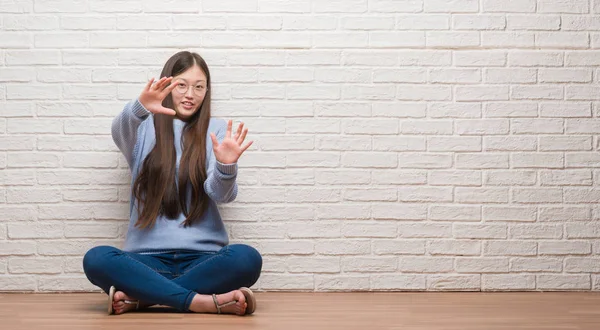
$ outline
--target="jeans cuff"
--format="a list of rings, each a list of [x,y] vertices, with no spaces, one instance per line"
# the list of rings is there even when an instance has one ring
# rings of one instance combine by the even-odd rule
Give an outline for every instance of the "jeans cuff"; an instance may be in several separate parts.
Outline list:
[[[186,298],[184,305],[183,311],[190,311],[190,306],[192,302],[193,299],[197,293],[193,291],[190,291],[190,292]]]

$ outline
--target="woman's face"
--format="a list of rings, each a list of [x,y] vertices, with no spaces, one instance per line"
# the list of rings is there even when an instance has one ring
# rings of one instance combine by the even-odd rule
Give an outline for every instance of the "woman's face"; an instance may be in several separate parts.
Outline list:
[[[172,83],[176,85],[175,89],[171,93],[174,107],[178,118],[182,120],[186,120],[192,116],[200,107],[205,97],[207,89],[207,80],[206,76],[198,66],[194,65],[183,73],[173,77]]]

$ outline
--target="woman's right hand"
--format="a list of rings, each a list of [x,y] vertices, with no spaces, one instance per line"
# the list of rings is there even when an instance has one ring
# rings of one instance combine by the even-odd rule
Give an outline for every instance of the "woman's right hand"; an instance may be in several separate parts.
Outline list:
[[[169,115],[176,115],[176,112],[172,109],[166,108],[162,106],[162,103],[165,98],[176,86],[176,84],[170,84],[172,80],[172,77],[163,77],[153,85],[154,78],[151,78],[143,90],[138,99],[141,104],[149,111],[155,114],[159,113]]]

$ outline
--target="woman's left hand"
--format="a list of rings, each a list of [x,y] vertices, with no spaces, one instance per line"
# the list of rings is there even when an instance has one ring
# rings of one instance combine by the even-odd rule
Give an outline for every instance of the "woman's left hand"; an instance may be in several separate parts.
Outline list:
[[[228,121],[226,134],[220,145],[214,133],[210,134],[212,140],[214,153],[216,158],[220,163],[227,164],[236,163],[245,150],[252,145],[253,141],[250,141],[244,145],[243,144],[249,129],[244,128],[244,123],[241,123],[238,127],[236,134],[232,137],[232,120]]]

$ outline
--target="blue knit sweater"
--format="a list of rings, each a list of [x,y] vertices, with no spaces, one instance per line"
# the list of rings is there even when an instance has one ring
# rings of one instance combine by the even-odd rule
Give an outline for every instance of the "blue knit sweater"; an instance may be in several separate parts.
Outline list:
[[[207,179],[204,183],[205,192],[210,197],[208,208],[204,213],[201,220],[186,228],[182,227],[185,217],[182,212],[177,219],[169,219],[159,215],[154,226],[148,229],[139,229],[134,226],[138,218],[137,207],[138,201],[131,194],[130,211],[130,220],[124,250],[137,253],[171,251],[177,249],[204,251],[217,251],[229,243],[228,236],[217,207],[217,203],[227,203],[232,201],[236,198],[237,190],[236,178],[237,174],[237,164],[223,164],[217,161],[214,155],[209,133],[214,132],[219,142],[223,141],[226,131],[226,121],[211,117],[208,130],[206,144],[207,160],[206,164]],[[112,121],[112,138],[127,160],[132,174],[132,187],[141,169],[144,160],[154,147],[156,142],[153,114],[146,109],[137,99],[126,104],[123,111]],[[173,121],[174,135],[174,146],[176,150],[176,176],[178,172],[180,159],[182,154],[181,143],[182,131],[186,123],[174,117]],[[188,211],[191,197],[191,183],[188,187]]]

